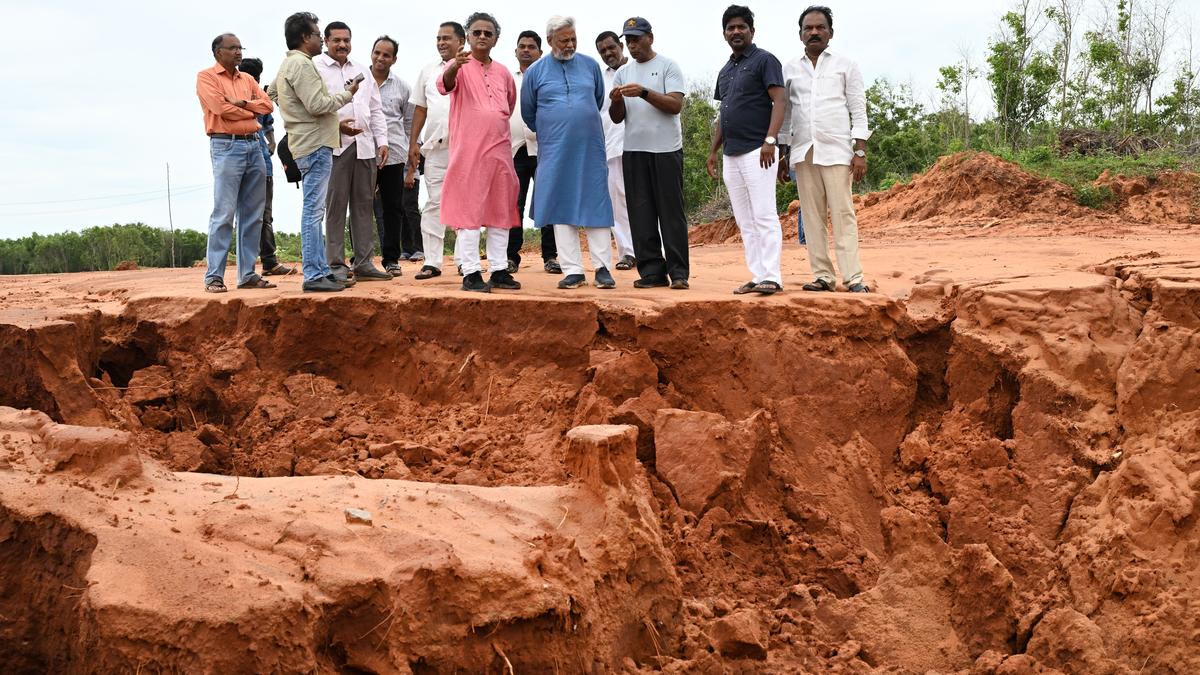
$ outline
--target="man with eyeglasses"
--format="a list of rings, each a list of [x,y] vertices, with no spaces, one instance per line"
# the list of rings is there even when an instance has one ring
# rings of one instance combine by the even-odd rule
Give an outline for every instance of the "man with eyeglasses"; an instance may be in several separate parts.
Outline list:
[[[210,46],[217,64],[198,73],[196,86],[208,137],[214,177],[214,206],[210,219],[207,243],[205,290],[214,293],[225,293],[224,272],[233,234],[235,215],[238,223],[237,249],[238,288],[259,289],[276,287],[254,272],[258,255],[265,196],[266,169],[260,145],[258,115],[271,113],[274,107],[254,78],[238,70],[243,50],[240,40],[230,32],[216,37]]]
[[[285,20],[284,33],[289,50],[270,89],[277,101],[286,129],[289,149],[302,175],[303,204],[301,222],[302,267],[304,276],[303,291],[308,292],[340,292],[348,285],[335,279],[326,259],[322,228],[326,207],[327,190],[332,167],[332,149],[340,146],[337,111],[351,101],[361,84],[355,81],[331,94],[314,66],[312,58],[320,54],[322,42],[317,16],[302,11],[290,16]]]
[[[292,267],[279,262],[276,253],[277,249],[273,226],[273,167],[271,157],[275,154],[276,142],[274,132],[274,117],[269,113],[257,117],[261,128],[259,132],[260,145],[262,149],[266,171],[265,187],[265,203],[262,221],[259,256],[262,262],[263,276],[284,276],[293,274],[296,270]],[[252,76],[259,83],[263,69],[262,60],[255,58],[244,58],[239,66],[239,70]]]
[[[510,119],[516,103],[515,81],[510,71],[489,56],[500,35],[499,23],[489,13],[475,13],[468,18],[467,29],[471,51],[458,53],[437,80],[438,91],[450,95],[450,128],[455,140],[445,178],[442,220],[456,231],[463,271],[463,291],[489,292],[493,289],[520,289],[520,285],[508,271],[507,246],[510,230],[521,226],[516,211],[518,183],[511,157]],[[487,252],[490,280],[483,282],[479,251],[481,228],[487,228]]]

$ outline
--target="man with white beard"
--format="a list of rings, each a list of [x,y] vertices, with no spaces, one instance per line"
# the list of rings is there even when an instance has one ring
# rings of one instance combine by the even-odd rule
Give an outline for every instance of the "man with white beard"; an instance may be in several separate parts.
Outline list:
[[[607,189],[606,149],[600,112],[607,90],[598,62],[576,52],[577,40],[574,18],[554,16],[547,23],[547,41],[551,48],[551,58],[542,58],[525,72],[520,99],[522,116],[526,125],[539,136],[539,155],[532,215],[537,227],[554,227],[559,260],[565,276],[557,286],[567,290],[586,284],[578,228],[582,227],[587,233],[588,247],[595,271],[595,283],[598,288],[615,288],[615,281],[610,273],[613,212]]]

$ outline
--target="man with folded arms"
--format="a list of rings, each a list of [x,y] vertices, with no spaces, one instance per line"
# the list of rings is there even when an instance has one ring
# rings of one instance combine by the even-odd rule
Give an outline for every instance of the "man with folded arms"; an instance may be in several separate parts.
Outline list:
[[[386,163],[389,153],[386,119],[383,112],[379,89],[367,69],[349,59],[351,48],[351,30],[344,22],[336,21],[327,25],[324,32],[326,52],[314,58],[313,62],[329,90],[333,91],[357,80],[363,82],[351,102],[339,110],[340,145],[333,150],[334,159],[327,199],[326,226],[326,254],[335,277],[344,284],[351,276],[345,257],[345,241],[347,206],[350,211],[351,242],[353,251],[354,279],[358,281],[384,281],[392,279],[392,275],[375,267],[373,261],[376,238],[373,209],[377,170]]]
[[[724,158],[722,174],[743,243],[746,262],[752,277],[750,281],[734,290],[735,295],[755,292],[766,295],[782,291],[780,265],[782,232],[777,210],[775,185],[776,171],[777,136],[782,125],[786,98],[781,64],[773,55],[753,44],[754,14],[747,6],[730,5],[722,17],[724,36],[733,53],[718,75],[715,98],[721,102],[719,125],[715,129],[707,165],[709,176],[719,180],[717,172],[718,153],[723,149]]]
[[[301,225],[302,268],[304,275],[303,290],[307,292],[342,291],[347,285],[335,279],[326,259],[322,228],[326,207],[327,190],[332,168],[332,148],[341,146],[338,136],[338,110],[349,103],[360,87],[357,81],[331,94],[313,64],[313,57],[320,54],[322,42],[317,16],[304,12],[289,16],[285,22],[285,38],[289,51],[270,89],[276,98],[286,129],[289,149],[303,177],[301,182],[303,198]]]
[[[224,272],[231,242],[235,215],[238,222],[237,250],[238,288],[274,288],[255,272],[265,200],[266,169],[260,145],[258,115],[269,113],[275,108],[253,77],[237,70],[242,58],[242,45],[235,35],[226,32],[213,40],[211,49],[217,64],[202,71],[197,76],[197,94],[203,111],[206,131],[210,139],[210,149],[214,178],[214,206],[210,219],[207,246],[206,292],[225,293]]]
[[[574,18],[555,16],[548,21],[546,32],[552,57],[539,60],[525,73],[520,100],[524,122],[541,138],[533,208],[534,224],[544,229],[553,228],[564,276],[557,287],[572,290],[586,284],[578,228],[585,229],[597,288],[609,289],[616,286],[610,271],[612,253],[611,234],[613,215],[607,189],[607,171],[603,130],[599,113],[606,95],[605,83],[598,64],[588,56],[577,54],[577,39]]]

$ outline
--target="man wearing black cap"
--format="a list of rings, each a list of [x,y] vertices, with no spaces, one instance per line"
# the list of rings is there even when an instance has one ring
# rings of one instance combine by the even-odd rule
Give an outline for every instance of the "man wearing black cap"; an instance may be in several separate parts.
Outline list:
[[[687,231],[683,194],[683,155],[680,117],[686,83],[678,64],[652,50],[654,37],[650,23],[642,17],[633,17],[623,24],[623,33],[632,61],[622,66],[614,77],[609,116],[614,123],[625,123],[625,142],[622,160],[630,225],[640,278],[634,282],[635,288],[670,287],[676,289],[688,289],[689,265]]]

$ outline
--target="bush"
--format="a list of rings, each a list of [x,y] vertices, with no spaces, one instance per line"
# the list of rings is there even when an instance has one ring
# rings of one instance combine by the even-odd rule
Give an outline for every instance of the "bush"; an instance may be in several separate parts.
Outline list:
[[[1102,210],[1111,207],[1115,201],[1116,196],[1112,189],[1105,185],[1096,186],[1090,184],[1086,184],[1075,187],[1075,197],[1078,204],[1085,207]]]

